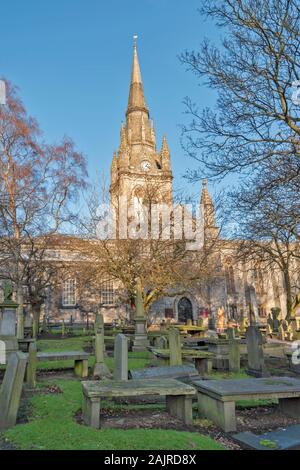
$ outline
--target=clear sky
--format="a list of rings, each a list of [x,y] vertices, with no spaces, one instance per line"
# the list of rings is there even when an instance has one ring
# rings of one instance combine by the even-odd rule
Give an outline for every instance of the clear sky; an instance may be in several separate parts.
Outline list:
[[[167,135],[170,148],[176,187],[188,185],[181,177],[188,167],[196,166],[191,159],[185,157],[180,145],[180,132],[179,125],[185,122],[183,99],[187,94],[203,106],[214,104],[213,94],[203,87],[198,86],[195,77],[185,71],[177,56],[186,49],[197,49],[203,37],[214,37],[218,34],[211,24],[205,23],[197,12],[200,0],[10,0],[1,2],[0,53],[0,76],[4,76],[20,88],[20,94],[29,112],[38,120],[47,140],[54,142],[67,135],[73,138],[79,149],[87,156],[90,176],[103,171],[108,175],[114,149],[118,147],[120,124],[125,118],[132,61],[134,32],[138,35],[138,50],[146,98],[153,119],[154,117],[159,147],[163,134]],[[195,192],[199,188],[193,187],[190,192]]]

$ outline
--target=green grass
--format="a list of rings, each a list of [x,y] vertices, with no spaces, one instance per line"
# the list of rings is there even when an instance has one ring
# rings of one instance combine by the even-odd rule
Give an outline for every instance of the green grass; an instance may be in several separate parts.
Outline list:
[[[239,408],[249,408],[263,406],[270,406],[276,404],[278,404],[278,400],[274,399],[259,399],[257,400],[246,400],[238,401],[236,402],[236,406]]]
[[[147,430],[141,429],[124,430],[120,429],[108,429],[96,430],[76,423],[74,415],[81,407],[81,385],[79,381],[69,381],[60,379],[54,382],[63,390],[63,394],[38,394],[31,399],[32,411],[29,423],[18,425],[2,434],[19,449],[26,450],[135,450],[223,450],[223,447],[208,437],[195,433],[156,429]]]
[[[208,377],[213,380],[224,379],[241,379],[250,378],[242,368],[240,372],[216,371],[214,369],[209,375]]]
[[[48,352],[61,352],[69,350],[76,351],[82,351],[87,346],[91,345],[91,338],[88,336],[80,336],[82,337],[59,339],[55,339],[39,340],[37,344],[39,351]],[[129,369],[137,369],[146,367],[149,364],[151,355],[149,352],[130,352],[128,355],[128,361]],[[50,370],[72,368],[74,364],[72,360],[68,361],[42,361],[38,363],[38,369],[43,370],[52,369]],[[108,357],[104,361],[112,372],[114,362],[113,357]],[[93,367],[94,363],[94,358],[92,354],[89,360],[89,367]]]

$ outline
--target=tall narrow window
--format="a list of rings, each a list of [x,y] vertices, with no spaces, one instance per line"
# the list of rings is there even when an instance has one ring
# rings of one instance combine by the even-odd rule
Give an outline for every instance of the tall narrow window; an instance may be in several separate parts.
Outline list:
[[[65,307],[74,307],[76,304],[76,280],[74,279],[69,279],[64,282],[63,286],[62,299],[62,305]]]
[[[114,290],[113,283],[112,281],[104,281],[101,288],[101,303],[107,305],[111,305],[115,304],[115,294]]]
[[[226,266],[226,277],[227,293],[230,294],[235,294],[235,284],[234,275],[234,271],[232,266],[228,266],[227,268]]]

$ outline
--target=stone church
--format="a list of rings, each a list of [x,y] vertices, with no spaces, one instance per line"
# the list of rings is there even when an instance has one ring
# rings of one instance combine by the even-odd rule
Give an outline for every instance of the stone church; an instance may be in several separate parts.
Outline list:
[[[273,272],[267,275],[259,270],[250,270],[232,261],[235,248],[235,241],[223,240],[218,253],[219,271],[217,278],[201,289],[187,291],[184,295],[162,298],[151,306],[151,316],[156,319],[170,318],[180,322],[185,322],[189,319],[196,321],[200,316],[211,319],[215,317],[219,308],[223,308],[227,318],[238,320],[240,316],[248,316],[251,308],[258,320],[263,321],[272,307],[279,307],[285,316],[286,310],[286,301],[283,281],[281,273]],[[172,173],[171,156],[165,136],[158,151],[154,123],[150,118],[149,110],[146,104],[136,44],[135,42],[128,105],[126,115],[126,123],[121,126],[119,151],[115,152],[112,160],[110,192],[112,204],[117,207],[120,195],[139,199],[144,197],[146,184],[151,181],[158,190],[159,200],[172,204]],[[45,305],[45,312],[51,321],[64,317],[67,321],[71,318],[76,321],[84,320],[84,313],[78,303],[75,278],[65,280],[58,295],[49,295]],[[129,316],[128,307],[118,303],[115,284],[108,282],[99,287],[99,297],[94,300],[104,315],[106,321],[112,321],[120,317]],[[209,229],[217,231],[214,218],[214,205],[204,178],[200,200],[207,218],[206,225]]]

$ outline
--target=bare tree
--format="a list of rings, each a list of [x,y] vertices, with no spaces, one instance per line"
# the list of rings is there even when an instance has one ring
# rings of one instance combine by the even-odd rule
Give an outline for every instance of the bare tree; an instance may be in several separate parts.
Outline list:
[[[300,285],[299,273],[300,250],[299,238],[300,230],[300,207],[298,194],[286,186],[284,188],[280,186],[274,187],[266,193],[263,192],[262,182],[259,178],[253,186],[244,187],[238,191],[231,193],[229,206],[231,210],[231,217],[236,222],[234,236],[239,239],[238,248],[236,254],[237,259],[244,261],[249,270],[257,268],[266,273],[272,271],[279,271],[283,277],[287,306],[287,320],[291,319],[295,301],[299,293]]]
[[[74,144],[70,139],[66,138],[58,145],[48,145],[43,140],[41,132],[36,121],[28,115],[14,87],[8,81],[6,85],[7,95],[6,105],[0,105],[0,267],[1,277],[11,279],[16,287],[18,307],[18,324],[17,333],[18,337],[23,337],[23,289],[26,279],[33,279],[36,286],[38,285],[37,272],[41,273],[40,282],[44,278],[45,274],[41,268],[41,255],[45,252],[43,248],[38,255],[38,249],[43,246],[42,239],[56,232],[67,221],[72,217],[71,204],[75,199],[79,188],[83,188],[86,174],[86,166],[84,157],[76,151]],[[29,288],[34,288],[32,283]]]
[[[163,296],[172,296],[186,292],[186,289],[196,287],[206,278],[210,276],[214,268],[213,254],[217,244],[219,232],[217,230],[212,237],[206,239],[202,249],[186,250],[187,241],[184,237],[180,240],[174,239],[173,233],[174,227],[179,220],[174,216],[174,206],[170,205],[169,221],[160,220],[158,237],[153,237],[151,233],[151,209],[157,201],[161,201],[160,186],[152,181],[143,185],[143,192],[140,196],[144,205],[150,211],[143,215],[147,219],[147,230],[143,235],[133,236],[122,239],[116,229],[116,237],[99,238],[97,234],[97,225],[100,218],[96,215],[100,204],[109,202],[109,195],[104,184],[102,188],[97,183],[87,200],[88,215],[80,221],[81,231],[72,249],[78,253],[77,258],[81,260],[77,272],[83,284],[101,286],[104,280],[114,281],[119,287],[122,300],[134,306],[137,278],[141,283],[143,292],[144,308],[147,313],[152,304]],[[130,225],[133,217],[131,209],[134,208],[134,202],[126,217],[126,222]],[[119,199],[116,199],[116,214],[119,214]],[[170,236],[164,237],[167,232]]]
[[[192,117],[191,124],[183,127],[183,144],[188,154],[204,165],[211,175],[220,177],[240,171],[245,175],[253,174],[255,170],[268,172],[270,186],[292,180],[299,190],[300,153],[299,149],[300,127],[300,8],[298,0],[215,0],[207,2],[202,0],[200,13],[217,23],[218,27],[225,32],[221,47],[217,47],[205,39],[199,52],[187,51],[181,55],[181,62],[201,80],[217,93],[216,109],[200,109],[190,97],[185,99],[187,113]],[[201,169],[189,175],[195,179],[201,175]]]

